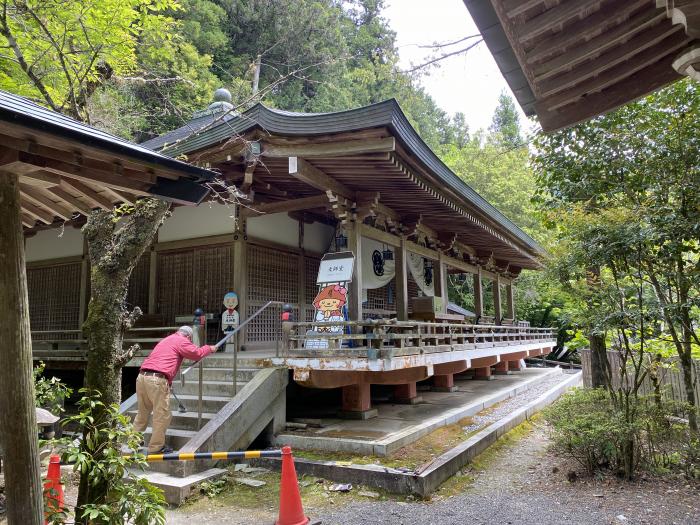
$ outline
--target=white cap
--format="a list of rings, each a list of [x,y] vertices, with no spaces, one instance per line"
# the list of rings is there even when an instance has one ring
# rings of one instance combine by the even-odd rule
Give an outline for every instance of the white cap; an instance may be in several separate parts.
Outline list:
[[[178,330],[179,331],[177,332],[182,334],[191,340],[192,340],[193,336],[193,331],[191,327],[186,325],[182,325]]]

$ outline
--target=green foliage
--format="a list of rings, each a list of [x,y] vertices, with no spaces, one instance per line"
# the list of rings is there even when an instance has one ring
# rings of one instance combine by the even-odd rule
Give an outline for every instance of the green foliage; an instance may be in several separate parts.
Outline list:
[[[628,413],[618,408],[607,391],[600,389],[576,389],[566,394],[552,405],[544,410],[544,417],[551,426],[555,447],[562,453],[574,459],[592,475],[605,469],[629,477],[638,471],[660,471],[679,470],[691,477],[696,477],[698,468],[697,439],[688,429],[687,425],[670,417],[680,407],[666,404],[659,407],[651,398],[642,396],[635,398],[632,408],[635,417],[630,418]]]
[[[199,489],[200,493],[205,495],[210,498],[212,498],[220,494],[225,490],[227,483],[226,478],[222,478],[217,480],[211,481],[207,481],[203,482],[199,485]]]
[[[521,131],[518,113],[514,102],[510,96],[506,93],[502,92],[499,97],[499,103],[494,113],[490,130],[493,135],[493,139],[495,143],[502,147],[509,148],[518,148],[523,146],[523,141],[521,137]]]
[[[72,391],[69,387],[61,382],[59,378],[55,377],[48,378],[44,377],[45,364],[41,361],[33,370],[35,390],[35,403],[37,407],[44,408],[55,414],[62,412],[65,399],[71,395]]]
[[[81,484],[85,478],[89,491],[103,491],[104,496],[98,504],[88,503],[75,511],[94,525],[120,525],[128,523],[139,525],[165,524],[164,501],[162,491],[141,478],[136,477],[130,469],[143,469],[146,465],[145,457],[137,453],[124,455],[122,449],[138,450],[143,436],[134,430],[128,417],[119,413],[118,405],[105,406],[101,401],[99,392],[91,392],[86,389],[80,389],[83,396],[78,403],[79,413],[66,419],[65,424],[78,424],[83,430],[83,438],[79,444],[72,443],[62,452],[62,461],[74,464],[74,470],[81,473]]]

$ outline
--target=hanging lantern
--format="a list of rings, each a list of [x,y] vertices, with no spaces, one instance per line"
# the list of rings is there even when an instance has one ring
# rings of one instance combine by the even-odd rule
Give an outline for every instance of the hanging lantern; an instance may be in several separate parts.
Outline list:
[[[432,283],[433,279],[433,266],[432,261],[428,260],[429,259],[424,259],[424,278],[425,284],[429,286]]]
[[[343,231],[339,232],[335,239],[336,243],[336,251],[340,251],[347,248],[347,237],[341,232]]]
[[[382,254],[384,261],[390,261],[394,260],[394,256],[393,252],[389,247],[385,245]]]

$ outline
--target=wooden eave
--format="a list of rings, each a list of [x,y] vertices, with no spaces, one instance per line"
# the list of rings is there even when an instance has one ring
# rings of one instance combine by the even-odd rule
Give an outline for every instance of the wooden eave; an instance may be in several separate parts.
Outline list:
[[[657,1],[651,0],[465,0],[466,5],[507,81],[527,116],[537,116],[544,131],[557,130],[606,112],[647,94],[680,78],[672,64],[680,52],[699,42],[694,33],[672,19],[666,9],[657,7]]]
[[[204,199],[209,190],[199,183],[214,178],[213,172],[183,163],[122,140],[39,106],[9,93],[0,92],[0,172],[12,173],[19,176],[23,224],[27,230],[78,219],[96,208],[109,209],[120,203],[134,203],[139,197],[154,196],[180,204],[195,204]]]
[[[390,151],[371,151],[378,144],[389,145],[394,137],[389,129],[381,127],[356,132],[303,139],[296,137],[254,133],[228,143],[223,150],[217,147],[192,153],[202,162],[228,156],[227,150],[233,152],[231,160],[215,160],[212,166],[221,172],[226,180],[241,187],[248,175],[253,195],[246,213],[250,217],[256,216],[256,208],[267,213],[304,210],[320,215],[333,216],[335,202],[327,196],[346,198],[353,213],[362,219],[363,199],[377,199],[378,204],[369,206],[376,214],[385,215],[404,226],[413,224],[416,232],[422,232],[433,238],[450,238],[449,248],[458,243],[469,248],[471,253],[506,261],[519,268],[538,268],[543,251],[514,237],[496,220],[485,214],[437,179],[398,141]],[[307,168],[321,174],[320,183],[316,185],[290,174],[288,154],[296,153]],[[252,170],[247,170],[238,144],[246,140],[261,142],[262,151]],[[364,143],[370,151],[352,154],[340,154],[338,149],[331,156],[313,151],[334,151],[332,146]]]

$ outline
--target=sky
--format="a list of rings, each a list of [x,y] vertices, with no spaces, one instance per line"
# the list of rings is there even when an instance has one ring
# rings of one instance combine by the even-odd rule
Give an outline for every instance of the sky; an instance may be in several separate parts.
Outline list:
[[[420,80],[421,84],[441,108],[451,115],[460,111],[464,113],[470,130],[485,129],[489,127],[499,94],[504,90],[512,95],[486,45],[483,42],[466,53],[447,58],[439,62],[437,67],[429,69]],[[401,65],[405,70],[427,61],[435,52],[429,49],[422,49],[417,46],[452,41],[471,35],[478,34],[478,30],[462,0],[387,0],[384,15],[397,35]],[[521,122],[525,123],[525,118],[521,111]]]

